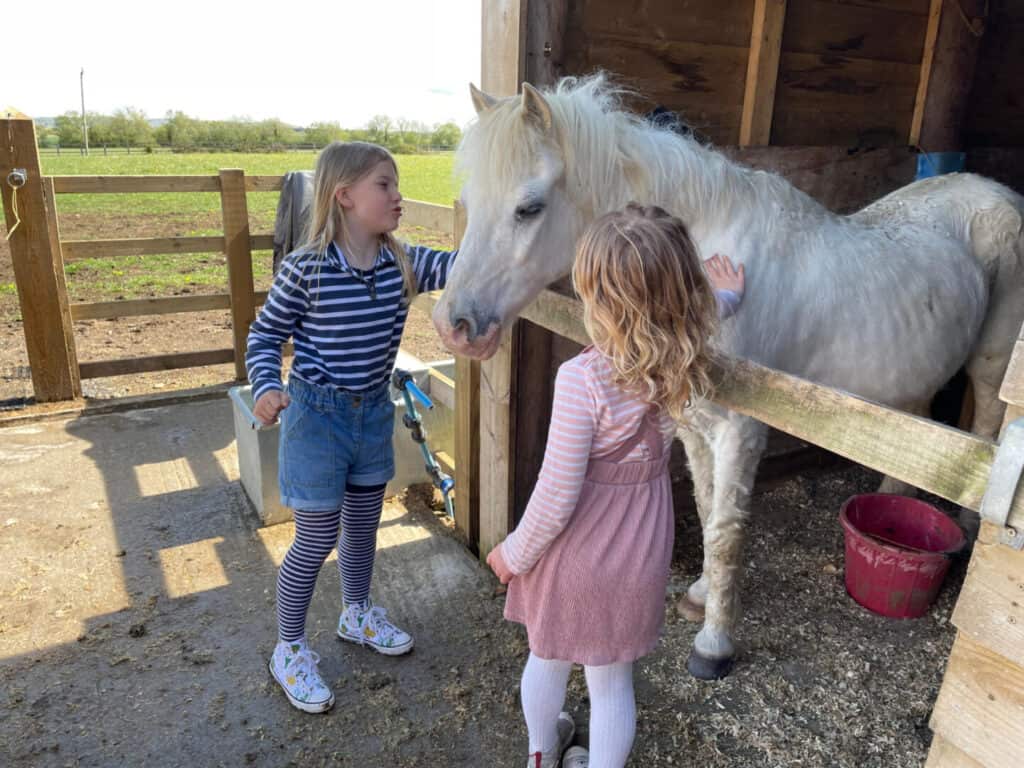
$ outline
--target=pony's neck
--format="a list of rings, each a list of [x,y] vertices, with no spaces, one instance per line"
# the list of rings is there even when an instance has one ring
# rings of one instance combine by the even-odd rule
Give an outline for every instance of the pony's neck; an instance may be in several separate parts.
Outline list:
[[[638,172],[626,173],[631,199],[653,202],[681,216],[697,240],[723,228],[742,225],[755,227],[770,218],[769,202],[773,209],[815,214],[824,213],[825,209],[780,177],[772,174],[758,173],[733,162],[723,155],[701,145],[694,139],[661,130],[654,130],[642,125],[632,125],[627,128],[635,134],[624,141],[628,160],[636,165]]]

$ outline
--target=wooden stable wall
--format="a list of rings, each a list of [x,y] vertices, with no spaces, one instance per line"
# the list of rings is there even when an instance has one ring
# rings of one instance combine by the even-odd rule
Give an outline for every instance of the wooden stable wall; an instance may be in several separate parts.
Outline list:
[[[967,112],[966,133],[972,145],[1024,146],[1024,107],[1014,74],[1024,65],[1024,5],[1015,0],[693,0],[684,4],[671,0],[568,0],[566,31],[560,58],[561,74],[583,74],[599,69],[608,70],[643,95],[636,106],[641,111],[660,105],[683,116],[694,129],[717,144],[832,145],[852,147],[921,145],[928,151],[947,150],[945,134],[921,133],[930,108],[936,113]],[[967,107],[976,58],[979,78]]]

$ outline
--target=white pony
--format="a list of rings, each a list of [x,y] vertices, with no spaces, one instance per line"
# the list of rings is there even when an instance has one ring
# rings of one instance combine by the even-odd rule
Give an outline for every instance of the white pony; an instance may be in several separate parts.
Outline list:
[[[600,76],[566,80],[544,95],[526,84],[521,97],[496,99],[472,88],[478,119],[466,133],[457,157],[467,174],[462,196],[468,211],[468,228],[445,292],[434,312],[434,324],[449,347],[460,354],[486,358],[494,353],[501,333],[544,287],[570,273],[575,241],[585,226],[597,216],[633,201],[658,205],[683,218],[702,254],[724,253],[746,266],[747,291],[739,312],[723,324],[718,342],[724,352],[916,413],[925,413],[932,395],[965,364],[975,395],[974,433],[996,437],[1005,409],[996,397],[1024,311],[1024,198],[1002,185],[967,173],[914,182],[851,216],[835,215],[776,175],[742,167],[692,139],[653,126],[621,109],[614,89]],[[768,427],[708,402],[697,402],[689,427],[679,430],[689,459],[704,538],[704,569],[679,606],[693,618],[705,617],[687,667],[699,678],[727,675],[733,657],[744,520]]]

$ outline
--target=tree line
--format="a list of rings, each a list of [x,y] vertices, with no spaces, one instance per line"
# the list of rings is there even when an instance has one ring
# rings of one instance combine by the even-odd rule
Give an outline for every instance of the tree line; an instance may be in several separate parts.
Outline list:
[[[335,140],[364,140],[381,144],[394,153],[413,153],[428,150],[450,150],[456,147],[461,138],[460,127],[452,122],[428,126],[421,122],[382,115],[374,116],[363,129],[346,129],[336,122],[315,122],[305,127],[295,127],[275,118],[258,121],[243,119],[216,121],[195,119],[179,111],[169,111],[161,124],[154,126],[142,111],[126,107],[111,114],[87,113],[89,147],[111,146],[150,148],[163,147],[179,151],[225,150],[230,151],[279,151],[302,145],[321,147]],[[81,116],[79,112],[69,111],[56,118],[53,127],[37,125],[37,137],[40,147],[80,148],[83,142]]]

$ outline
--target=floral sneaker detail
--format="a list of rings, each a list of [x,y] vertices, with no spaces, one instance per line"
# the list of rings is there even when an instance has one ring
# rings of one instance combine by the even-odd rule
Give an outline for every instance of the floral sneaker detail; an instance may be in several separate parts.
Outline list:
[[[335,699],[333,694],[324,682],[318,672],[317,665],[320,659],[319,655],[309,649],[306,643],[302,640],[294,642],[278,642],[269,664],[270,673],[283,689],[292,705],[303,711],[313,713],[325,712],[333,706]]]
[[[340,617],[337,633],[341,639],[367,646],[385,655],[401,655],[410,651],[414,644],[413,638],[387,620],[384,607],[353,603],[346,607]]]

